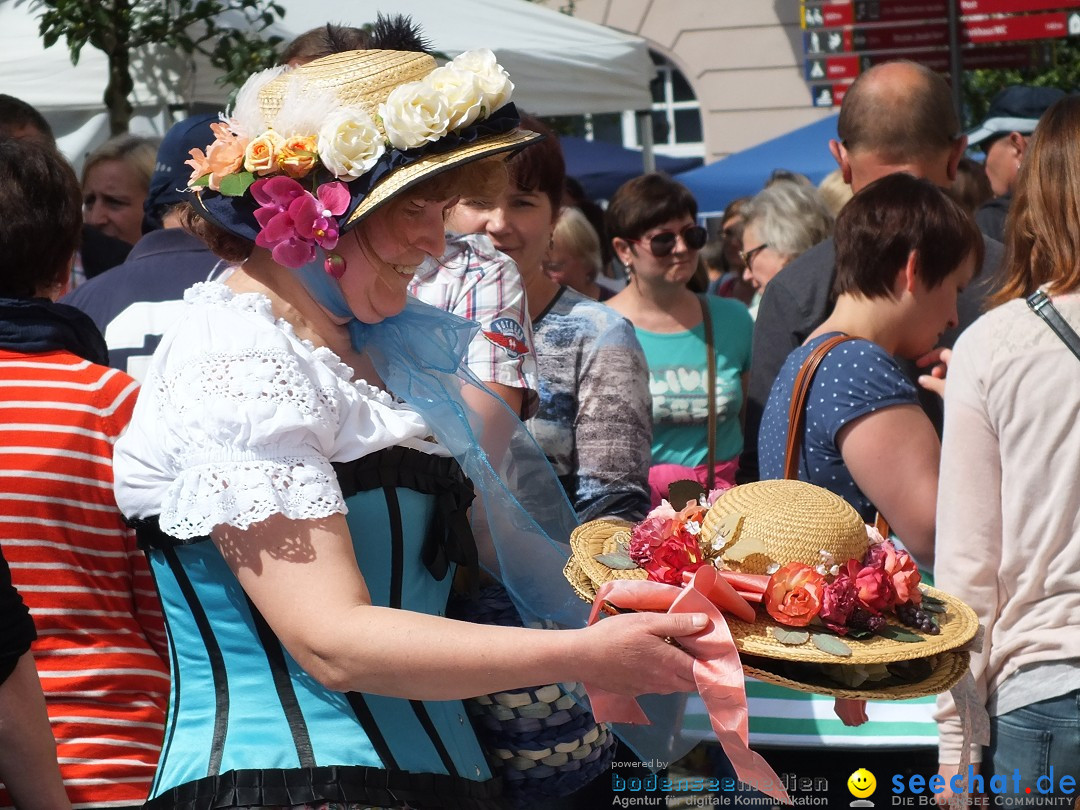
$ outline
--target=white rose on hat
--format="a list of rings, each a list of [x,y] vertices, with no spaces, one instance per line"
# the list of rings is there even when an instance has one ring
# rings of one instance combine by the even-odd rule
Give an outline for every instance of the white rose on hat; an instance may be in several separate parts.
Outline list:
[[[370,116],[361,108],[345,108],[331,114],[320,129],[318,135],[318,154],[323,164],[340,180],[351,181],[367,173],[385,152],[384,141]]]
[[[479,78],[474,72],[459,69],[451,64],[437,69],[424,78],[424,82],[443,95],[451,113],[449,129],[454,131],[472,124],[479,118],[484,108],[485,94]]]
[[[387,138],[394,147],[402,150],[419,147],[428,142],[437,140],[449,131],[450,111],[443,95],[430,85],[421,80],[401,85],[393,90],[378,110]]]
[[[499,65],[493,52],[488,49],[477,49],[460,54],[450,62],[449,66],[472,73],[477,77],[484,95],[484,108],[483,115],[489,115],[507,103],[510,99],[514,86],[510,80],[507,71]]]

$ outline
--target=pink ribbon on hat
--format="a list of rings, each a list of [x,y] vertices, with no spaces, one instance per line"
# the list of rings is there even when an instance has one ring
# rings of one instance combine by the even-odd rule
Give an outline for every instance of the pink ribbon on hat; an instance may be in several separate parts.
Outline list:
[[[704,613],[710,618],[709,624],[697,635],[680,637],[679,644],[696,659],[693,668],[696,685],[707,710],[713,730],[732,764],[740,781],[780,801],[792,803],[779,777],[762,757],[748,748],[748,713],[743,673],[738,653],[721,610],[708,595],[726,592],[727,583],[714,567],[706,566],[697,570],[684,587],[643,580],[611,580],[601,586],[595,598],[589,620],[590,625],[597,621],[603,604],[607,602],[617,607],[638,610],[665,610],[669,613]],[[585,684],[596,720],[602,722],[649,724],[649,720],[634,697],[611,693],[598,686]],[[745,609],[753,611],[744,601]]]

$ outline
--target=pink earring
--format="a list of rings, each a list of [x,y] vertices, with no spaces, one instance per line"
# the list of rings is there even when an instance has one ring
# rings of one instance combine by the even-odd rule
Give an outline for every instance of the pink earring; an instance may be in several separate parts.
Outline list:
[[[327,274],[336,279],[340,279],[345,274],[347,267],[345,259],[337,253],[328,253],[324,261],[324,269]]]

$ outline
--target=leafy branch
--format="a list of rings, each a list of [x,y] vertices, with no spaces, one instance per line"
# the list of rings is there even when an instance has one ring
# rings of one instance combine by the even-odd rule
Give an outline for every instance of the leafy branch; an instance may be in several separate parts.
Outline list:
[[[104,96],[113,135],[127,131],[132,112],[128,98],[134,86],[131,71],[132,54],[138,49],[151,46],[162,46],[188,54],[202,53],[222,74],[221,83],[237,87],[250,73],[274,64],[281,38],[276,36],[264,38],[261,34],[285,13],[283,7],[273,0],[99,0],[93,3],[82,0],[41,0],[45,10],[39,21],[39,32],[48,48],[64,37],[73,63],[77,65],[83,48],[88,44],[107,55],[109,77]]]

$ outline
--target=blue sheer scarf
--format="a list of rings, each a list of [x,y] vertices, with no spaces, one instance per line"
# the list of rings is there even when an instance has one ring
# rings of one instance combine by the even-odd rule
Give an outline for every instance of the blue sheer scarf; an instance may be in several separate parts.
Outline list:
[[[472,520],[483,568],[503,584],[527,626],[581,628],[587,624],[589,606],[576,597],[561,573],[570,555],[569,537],[579,521],[549,461],[518,417],[467,368],[462,359],[479,325],[410,297],[403,312],[374,325],[360,322],[352,315],[337,281],[323,271],[322,258],[296,271],[309,294],[334,317],[347,318],[352,347],[367,354],[388,390],[422,414],[439,442],[451,452],[474,485],[483,520]],[[650,726],[616,726],[617,733],[647,761],[673,761],[693,745],[678,736],[685,696],[649,696],[639,701],[652,721]],[[485,424],[465,400],[489,396],[493,403]]]

